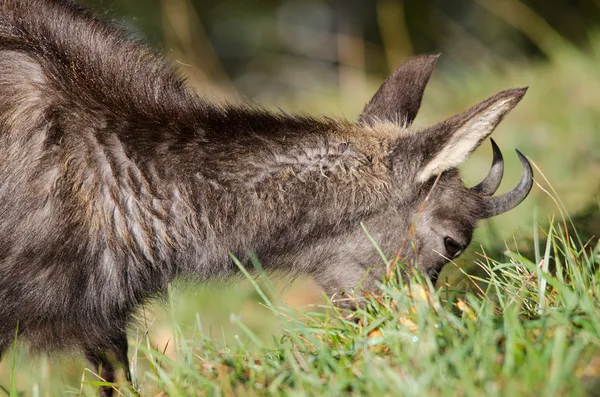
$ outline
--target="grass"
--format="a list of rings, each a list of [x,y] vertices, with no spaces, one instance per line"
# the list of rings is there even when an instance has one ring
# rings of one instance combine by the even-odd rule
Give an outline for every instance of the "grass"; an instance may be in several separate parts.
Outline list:
[[[269,295],[255,284],[264,304],[281,322],[285,330],[283,336],[268,343],[240,324],[242,335],[232,344],[224,344],[199,332],[190,339],[177,332],[174,359],[143,345],[137,356],[149,362],[152,371],[145,373],[149,382],[138,385],[140,393],[151,395],[161,391],[169,395],[342,395],[469,395],[584,395],[594,391],[600,378],[600,242],[584,247],[567,236],[562,225],[551,223],[547,229],[539,230],[537,244],[544,249],[537,251],[534,262],[514,252],[506,252],[506,262],[483,257],[477,264],[489,277],[477,279],[469,276],[473,292],[457,291],[447,285],[436,292],[428,281],[417,277],[404,284],[395,276],[384,282],[382,294],[370,296],[367,305],[347,317],[333,309],[327,312],[299,313],[287,307],[273,304]]]
[[[147,361],[151,368],[145,374],[146,381],[138,386],[142,395],[153,395],[161,391],[169,395],[339,395],[343,394],[370,395],[432,395],[583,395],[592,391],[600,377],[600,244],[583,249],[579,244],[568,240],[560,225],[550,224],[537,242],[544,247],[534,262],[516,253],[507,253],[507,262],[485,258],[478,264],[488,275],[488,279],[471,279],[477,286],[472,292],[456,291],[447,286],[436,293],[426,280],[416,278],[403,285],[396,276],[386,280],[381,295],[370,297],[367,305],[346,319],[338,312],[298,313],[286,307],[273,304],[268,294],[256,285],[266,307],[280,320],[285,331],[282,337],[266,342],[240,323],[241,336],[232,344],[224,344],[197,331],[190,340],[176,330],[174,358],[150,348],[148,343],[138,345],[137,359]],[[202,330],[199,317],[196,329]]]
[[[137,393],[144,395],[188,396],[285,395],[311,396],[368,395],[423,395],[442,396],[519,395],[572,396],[593,394],[600,382],[600,241],[580,242],[577,235],[567,231],[562,220],[536,229],[534,244],[537,248],[531,260],[517,252],[505,251],[505,260],[494,260],[482,254],[476,264],[486,277],[467,275],[459,289],[445,283],[437,292],[428,281],[417,276],[404,284],[396,274],[383,282],[381,293],[368,296],[366,305],[354,313],[340,312],[333,308],[327,310],[299,311],[279,302],[279,294],[260,276],[260,282],[247,275],[264,308],[282,325],[282,335],[270,339],[259,336],[234,315],[230,318],[238,331],[231,342],[208,336],[197,313],[191,335],[176,322],[177,298],[173,293],[168,312],[171,316],[172,338],[166,345],[156,346],[147,333],[147,327],[141,327],[131,351]],[[15,361],[25,360],[23,356],[13,356],[10,384],[4,388],[6,394],[17,395],[16,390],[33,395],[43,395],[44,374],[29,377],[26,387],[15,388]],[[70,389],[77,395],[92,395],[101,381],[87,369]],[[123,396],[136,395],[125,384],[115,385]],[[55,378],[54,387],[61,382]]]

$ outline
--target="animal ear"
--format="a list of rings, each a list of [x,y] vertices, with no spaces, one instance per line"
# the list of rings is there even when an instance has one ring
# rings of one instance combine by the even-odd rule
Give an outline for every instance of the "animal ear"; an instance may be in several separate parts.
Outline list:
[[[426,155],[424,166],[417,175],[417,181],[424,182],[433,176],[437,176],[444,171],[457,166],[466,160],[471,153],[489,136],[507,113],[511,111],[522,98],[528,87],[503,91],[497,94],[466,111],[458,114],[432,127],[420,132],[418,137],[421,149]]]
[[[379,121],[387,121],[407,126],[411,124],[415,118],[420,107],[423,93],[437,61],[438,55],[412,57],[406,62],[400,65],[382,85],[365,107],[359,119],[360,124],[371,125]]]

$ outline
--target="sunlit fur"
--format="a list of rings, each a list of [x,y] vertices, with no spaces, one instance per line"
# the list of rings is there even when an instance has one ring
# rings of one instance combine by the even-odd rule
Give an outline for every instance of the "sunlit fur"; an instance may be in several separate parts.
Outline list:
[[[386,94],[376,95],[358,122],[273,113],[255,107],[211,104],[191,93],[170,65],[114,27],[99,21],[68,0],[0,0],[0,354],[12,343],[15,332],[35,350],[83,350],[94,364],[104,366],[104,376],[112,380],[112,367],[104,354],[112,351],[123,365],[127,363],[126,327],[139,305],[165,291],[169,282],[179,278],[200,280],[227,278],[237,270],[230,257],[230,252],[247,264],[248,252],[256,255],[267,270],[312,274],[330,295],[360,285],[366,289],[375,288],[385,266],[360,226],[361,222],[386,252],[432,276],[446,263],[443,239],[448,235],[466,247],[481,211],[481,197],[463,186],[455,167],[461,160],[435,157],[440,153],[452,152],[448,138],[475,117],[486,122],[487,129],[471,137],[468,130],[456,139],[463,148],[462,160],[482,141],[525,92],[506,91],[476,107],[428,130],[410,130],[436,57],[415,58],[382,86]],[[438,161],[426,178],[421,171],[433,161]],[[498,112],[490,111],[499,103],[510,103]]]

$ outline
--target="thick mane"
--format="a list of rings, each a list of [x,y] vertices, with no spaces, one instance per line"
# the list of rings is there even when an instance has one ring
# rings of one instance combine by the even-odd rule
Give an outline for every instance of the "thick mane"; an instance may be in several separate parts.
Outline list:
[[[322,133],[335,127],[335,121],[270,112],[256,106],[234,105],[220,106],[206,102],[187,89],[184,79],[179,76],[173,66],[160,58],[151,50],[116,27],[100,21],[84,9],[68,0],[23,0],[0,2],[0,49],[24,53],[40,66],[45,82],[52,86],[52,106],[61,106],[68,110],[93,111],[93,116],[109,119],[119,124],[126,123],[129,130],[133,125],[146,130],[145,139],[162,141],[176,136],[152,135],[151,131],[170,126],[184,142],[201,134],[203,139],[217,143],[251,140],[258,136],[278,138],[283,134],[297,135],[313,132]]]
[[[183,81],[168,64],[160,60],[144,46],[134,41],[117,28],[100,22],[87,12],[70,1],[23,0],[19,1],[5,1],[0,4],[0,44],[4,50],[12,50],[25,52],[40,64],[46,77],[55,89],[59,89],[68,105],[79,104],[98,107],[103,106],[118,114],[139,115],[147,120],[168,113],[174,116],[183,108],[190,105],[190,95],[184,87]]]

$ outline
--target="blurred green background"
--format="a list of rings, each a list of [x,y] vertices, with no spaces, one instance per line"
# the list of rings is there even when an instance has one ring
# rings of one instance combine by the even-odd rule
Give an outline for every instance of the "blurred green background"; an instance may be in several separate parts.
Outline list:
[[[531,252],[534,223],[546,224],[551,217],[573,216],[583,240],[599,238],[598,197],[600,190],[600,0],[545,1],[541,0],[434,0],[424,1],[374,0],[279,0],[85,0],[102,18],[113,20],[164,53],[202,95],[218,100],[257,102],[266,107],[355,119],[378,86],[397,65],[413,54],[442,53],[426,94],[416,126],[427,126],[509,87],[531,87],[524,99],[493,134],[505,156],[506,174],[499,193],[511,189],[518,181],[521,169],[512,148],[518,148],[534,162],[537,183],[529,198],[514,211],[482,223],[470,250],[458,263],[468,267],[483,249],[499,259],[506,247]],[[176,288],[170,305],[153,305],[145,311],[147,321],[131,332],[131,339],[140,337],[149,328],[151,343],[169,351],[173,322],[191,336],[198,316],[206,333],[234,344],[240,329],[239,320],[265,339],[281,331],[273,316],[259,304],[259,297],[247,283]],[[60,376],[64,385],[78,387],[83,362],[60,361],[63,365],[53,366],[54,360],[31,360],[19,353],[17,384],[30,391],[32,375],[42,390],[51,377]],[[307,279],[291,283],[274,280],[285,301],[293,306],[312,309],[311,304],[322,302],[319,289]],[[492,156],[487,142],[461,168],[466,184],[476,184],[487,173]],[[6,362],[0,365],[0,384],[7,384],[10,374]],[[448,264],[450,278],[455,266]]]

